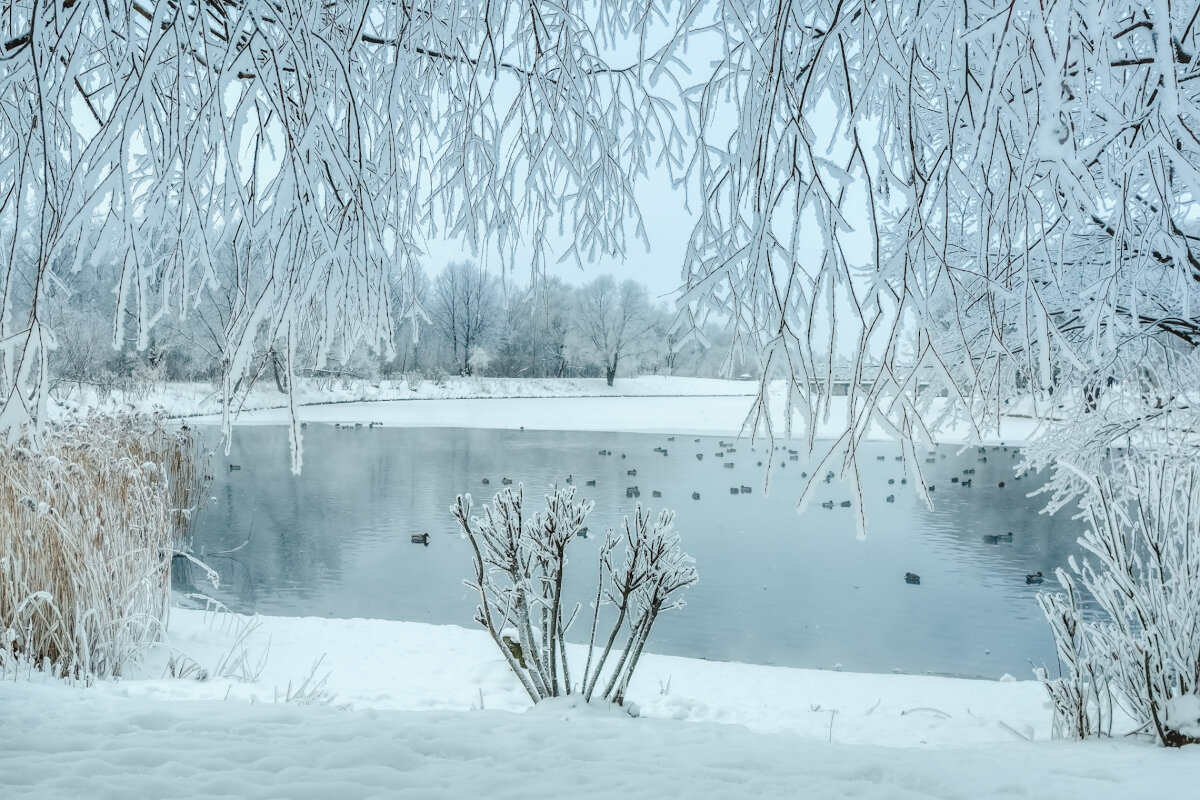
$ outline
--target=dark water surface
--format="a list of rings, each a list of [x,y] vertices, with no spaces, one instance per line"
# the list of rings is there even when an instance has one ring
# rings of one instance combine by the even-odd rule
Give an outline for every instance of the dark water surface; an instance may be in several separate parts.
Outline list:
[[[906,484],[896,445],[865,446],[867,539],[857,540],[852,510],[838,505],[851,494],[838,480],[822,484],[803,516],[795,512],[807,459],[738,440],[732,453],[714,437],[632,434],[383,428],[342,429],[312,424],[306,430],[303,474],[291,475],[285,427],[247,427],[236,430],[229,458],[218,452],[211,500],[198,519],[193,548],[221,574],[221,587],[196,586],[238,611],[277,615],[385,618],[471,626],[476,597],[461,582],[472,570],[469,544],[460,537],[448,509],[457,492],[471,492],[478,512],[507,477],[525,484],[527,504],[539,509],[548,486],[571,475],[582,497],[597,501],[588,523],[594,533],[618,524],[637,502],[626,498],[626,487],[637,484],[644,506],[673,508],[685,550],[695,558],[701,579],[682,610],[660,616],[649,650],[708,659],[879,672],[894,671],[1029,678],[1029,661],[1053,663],[1053,644],[1025,574],[1040,571],[1048,576],[1074,552],[1081,526],[1065,510],[1054,516],[1039,514],[1042,499],[1025,497],[1041,483],[1035,474],[1015,481],[1013,448],[939,448],[933,462],[921,464],[934,487],[935,510],[929,511]],[[595,588],[595,536],[578,543],[570,566],[576,600],[587,603]],[[430,532],[428,547],[411,544],[411,533]],[[767,461],[773,464],[769,493],[762,492]],[[919,573],[921,585],[905,584],[905,572]],[[205,429],[206,442],[217,445],[217,430]],[[952,477],[972,479],[970,489],[951,482]],[[1012,531],[1012,541],[983,538]],[[731,495],[730,488],[744,485],[752,493]]]

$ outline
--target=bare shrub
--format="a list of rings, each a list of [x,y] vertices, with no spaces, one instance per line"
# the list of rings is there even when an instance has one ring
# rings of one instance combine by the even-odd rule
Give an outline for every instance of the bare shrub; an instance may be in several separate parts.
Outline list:
[[[1070,563],[1072,575],[1060,569],[1057,576],[1068,594],[1043,596],[1040,601],[1054,632],[1064,674],[1053,681],[1042,673],[1056,710],[1056,728],[1066,735],[1082,737],[1100,731],[1103,718],[1115,702],[1132,717],[1139,731],[1153,731],[1161,743],[1171,747],[1200,741],[1189,732],[1194,721],[1181,714],[1200,691],[1200,465],[1185,459],[1133,453],[1106,475],[1084,479],[1091,488],[1080,503],[1091,525],[1079,541],[1088,555],[1080,564],[1073,556]],[[1098,614],[1082,614],[1076,579],[1095,601]]]
[[[1060,568],[1057,575],[1067,595],[1046,592],[1038,594],[1038,600],[1050,626],[1055,640],[1060,674],[1053,679],[1045,665],[1034,671],[1049,693],[1053,711],[1052,736],[1063,739],[1083,739],[1095,734],[1111,733],[1112,713],[1112,694],[1107,680],[1104,676],[1104,657],[1091,652],[1095,637],[1085,636],[1078,590],[1074,580]]]
[[[620,705],[659,612],[684,605],[678,593],[698,581],[692,559],[681,551],[672,512],[664,509],[655,519],[638,504],[632,518],[624,517],[622,535],[609,529],[599,551],[599,568],[585,667],[578,683],[572,682],[565,637],[582,606],[576,602],[568,612],[563,587],[567,548],[576,537],[594,503],[574,501],[575,487],[556,488],[546,498],[546,508],[527,518],[523,505],[523,487],[499,491],[481,517],[471,516],[471,495],[459,495],[451,510],[474,550],[475,578],[467,583],[480,593],[475,620],[484,626],[533,701],[580,692],[588,702],[599,689],[600,697]],[[602,632],[601,607],[610,604],[616,612],[606,633]],[[620,542],[625,541],[624,561],[615,563],[614,554]],[[622,638],[623,650],[613,650]],[[616,660],[606,672],[611,657]]]
[[[185,534],[202,487],[195,442],[189,431],[169,432],[160,418],[99,417],[83,422],[44,429],[36,447],[27,438],[0,448],[0,595],[0,660],[7,664],[24,660],[73,679],[116,677],[152,643],[158,640],[166,624],[170,586],[169,565],[177,543]]]

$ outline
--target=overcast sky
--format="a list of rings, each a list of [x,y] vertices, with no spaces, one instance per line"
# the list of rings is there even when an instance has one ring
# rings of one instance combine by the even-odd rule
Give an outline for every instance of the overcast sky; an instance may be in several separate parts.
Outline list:
[[[673,303],[682,282],[682,267],[684,250],[694,220],[685,207],[684,191],[672,189],[665,170],[654,170],[642,183],[637,194],[650,244],[649,253],[641,242],[634,238],[632,224],[628,232],[628,251],[624,259],[604,258],[580,268],[573,259],[559,264],[557,260],[562,251],[547,256],[547,271],[578,287],[604,273],[612,274],[619,280],[632,278],[647,286],[652,296],[661,301]],[[427,247],[426,267],[432,277],[448,262],[465,259],[483,260],[490,271],[498,275],[503,262],[495,249],[476,258],[460,240],[430,240]],[[511,280],[526,283],[530,280],[530,254],[527,250],[518,255],[514,263],[504,263]]]

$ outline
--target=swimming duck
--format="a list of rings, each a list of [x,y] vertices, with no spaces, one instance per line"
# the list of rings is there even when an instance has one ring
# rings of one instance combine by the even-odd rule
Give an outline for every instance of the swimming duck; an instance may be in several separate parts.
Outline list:
[[[905,574],[905,579],[906,583],[910,584],[919,585],[921,581],[920,576],[914,573],[909,572]]]
[[[1044,580],[1043,573],[1039,570],[1038,572],[1026,575],[1026,584],[1041,584]]]

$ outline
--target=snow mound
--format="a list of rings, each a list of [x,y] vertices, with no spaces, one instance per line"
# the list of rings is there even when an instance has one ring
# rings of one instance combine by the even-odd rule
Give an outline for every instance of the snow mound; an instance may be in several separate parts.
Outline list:
[[[1166,718],[1172,729],[1192,738],[1200,738],[1200,695],[1192,693],[1177,696],[1169,700],[1166,705]]]

